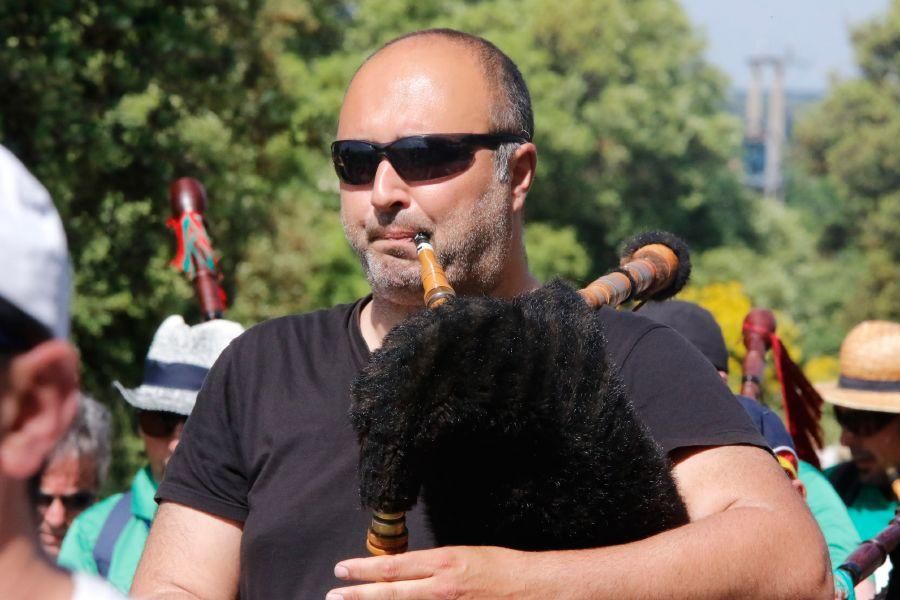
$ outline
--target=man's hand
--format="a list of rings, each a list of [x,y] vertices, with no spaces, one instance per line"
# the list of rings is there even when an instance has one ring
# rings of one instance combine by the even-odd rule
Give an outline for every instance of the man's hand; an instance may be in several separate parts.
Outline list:
[[[675,477],[691,517],[691,523],[630,544],[584,550],[523,552],[491,547],[449,547],[400,555],[341,561],[335,569],[337,577],[351,581],[375,582],[331,591],[328,600],[372,600],[508,598],[571,600],[630,597],[641,598],[788,598],[832,599],[834,593],[824,539],[806,505],[792,487],[780,467],[767,452],[754,447],[730,446],[686,450],[673,457]]]
[[[497,547],[445,547],[436,549],[412,552],[398,555],[345,560],[336,565],[335,574],[340,580],[353,581],[376,582],[333,590],[326,596],[327,600],[447,600],[516,598],[521,599],[546,597],[527,587],[524,571],[526,553]]]

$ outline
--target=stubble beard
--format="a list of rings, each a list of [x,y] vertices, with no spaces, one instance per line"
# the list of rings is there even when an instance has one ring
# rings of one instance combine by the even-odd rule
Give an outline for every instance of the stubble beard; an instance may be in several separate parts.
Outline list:
[[[490,294],[500,284],[510,252],[512,232],[512,216],[510,212],[510,194],[507,188],[495,181],[469,210],[459,210],[449,219],[437,227],[433,225],[417,227],[401,218],[389,220],[390,224],[431,232],[437,257],[454,289],[461,295]],[[370,234],[378,226],[366,224],[364,231],[342,219],[345,235],[359,259],[374,296],[398,305],[418,307],[423,303],[423,292],[418,260],[399,254],[386,254],[372,250],[369,246]]]

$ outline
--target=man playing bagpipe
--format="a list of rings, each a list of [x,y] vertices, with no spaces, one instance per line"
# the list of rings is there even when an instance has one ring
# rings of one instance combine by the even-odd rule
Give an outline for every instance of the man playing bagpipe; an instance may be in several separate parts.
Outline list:
[[[536,150],[530,100],[519,71],[505,55],[483,39],[445,30],[413,34],[390,43],[369,58],[355,75],[344,99],[333,156],[341,187],[341,212],[347,238],[360,256],[373,294],[351,305],[274,320],[255,327],[232,344],[211,371],[158,493],[162,501],[132,591],[143,597],[323,597],[334,584],[333,576],[363,584],[330,591],[327,597],[344,600],[377,598],[828,597],[831,587],[826,550],[816,525],[738,404],[700,354],[669,329],[631,314],[600,310],[608,354],[640,424],[667,459],[691,523],[643,539],[611,547],[529,553],[495,546],[427,548],[433,544],[420,509],[408,514],[411,553],[359,559],[369,515],[359,507],[357,472],[359,445],[348,420],[350,385],[392,328],[422,308],[421,285],[413,236],[427,232],[458,295],[512,298],[540,287],[528,270],[523,241],[523,207],[535,174]]]

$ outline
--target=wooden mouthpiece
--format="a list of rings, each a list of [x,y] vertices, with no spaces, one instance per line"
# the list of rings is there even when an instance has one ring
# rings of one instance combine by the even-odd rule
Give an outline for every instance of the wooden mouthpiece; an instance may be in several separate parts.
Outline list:
[[[420,270],[424,294],[424,301],[427,308],[432,309],[437,307],[444,303],[447,299],[456,295],[435,255],[434,249],[427,234],[419,233],[414,238],[417,248],[417,253],[420,264]]]

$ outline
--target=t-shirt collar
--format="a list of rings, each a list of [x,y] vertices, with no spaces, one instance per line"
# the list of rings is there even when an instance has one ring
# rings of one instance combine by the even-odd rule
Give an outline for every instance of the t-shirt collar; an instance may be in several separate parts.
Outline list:
[[[358,369],[361,369],[367,365],[370,357],[370,351],[361,330],[360,319],[361,310],[365,306],[372,300],[372,293],[356,301],[351,311],[347,328],[353,360]]]

